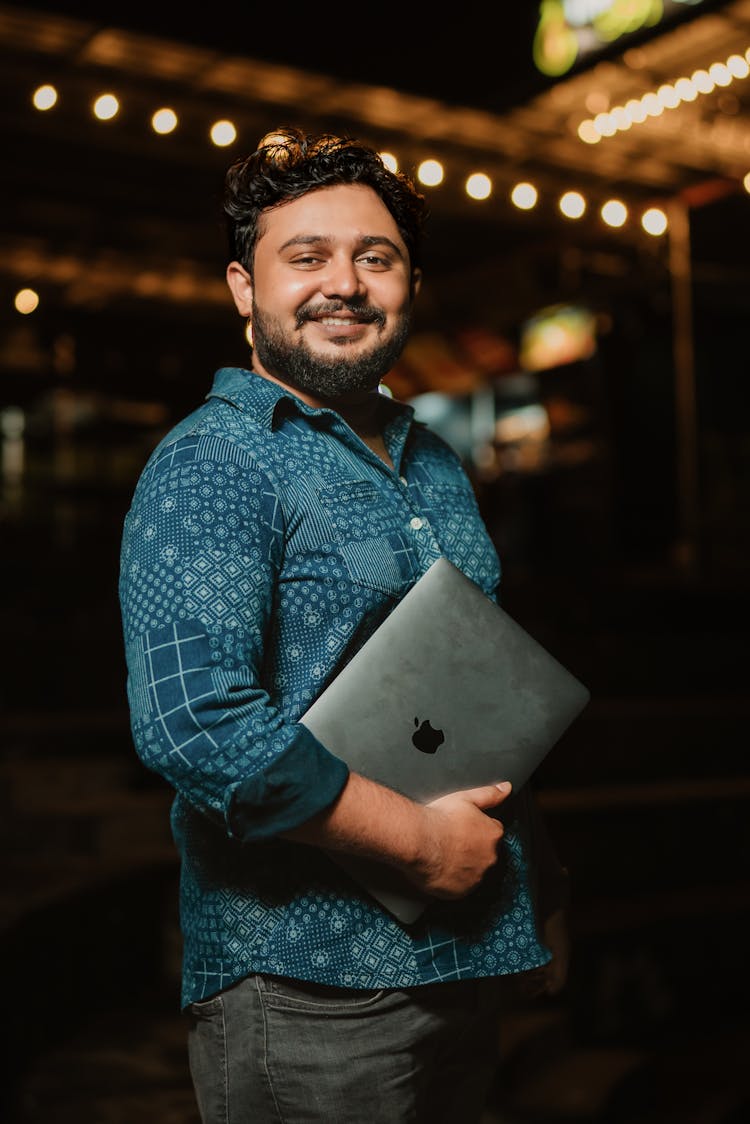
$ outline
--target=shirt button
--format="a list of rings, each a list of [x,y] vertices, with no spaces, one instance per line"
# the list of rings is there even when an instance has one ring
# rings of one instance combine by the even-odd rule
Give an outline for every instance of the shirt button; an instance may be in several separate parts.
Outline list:
[[[420,517],[416,516],[410,520],[410,528],[416,531],[421,529],[424,525],[424,521]]]

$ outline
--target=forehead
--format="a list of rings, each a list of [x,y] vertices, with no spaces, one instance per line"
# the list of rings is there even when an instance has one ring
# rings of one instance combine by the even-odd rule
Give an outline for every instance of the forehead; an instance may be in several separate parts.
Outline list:
[[[279,249],[288,239],[309,236],[328,240],[354,242],[365,237],[382,236],[391,239],[406,253],[406,249],[394,219],[376,192],[365,184],[343,184],[315,189],[298,198],[283,203],[264,212],[259,235],[258,248],[265,242],[270,249]]]

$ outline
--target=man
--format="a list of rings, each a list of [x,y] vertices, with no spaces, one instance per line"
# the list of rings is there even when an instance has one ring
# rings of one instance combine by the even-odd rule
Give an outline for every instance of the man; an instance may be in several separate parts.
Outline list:
[[[191,1071],[204,1124],[277,1121],[398,1122],[478,1120],[497,1061],[496,1025],[502,977],[521,974],[554,991],[564,980],[563,879],[550,854],[530,797],[501,783],[449,795],[424,807],[351,771],[297,721],[312,701],[434,560],[444,554],[493,596],[500,578],[499,561],[456,453],[378,387],[403,350],[420,281],[419,255],[425,203],[408,178],[388,171],[376,153],[355,141],[285,129],[266,137],[254,154],[229,168],[225,197],[231,252],[226,278],[239,313],[249,321],[253,340],[252,370],[220,369],[205,403],[173,429],[151,456],[136,489],[124,529],[120,586],[134,742],[143,761],[174,785],[173,832],[181,857],[181,920],[184,938],[183,1005],[188,1015]],[[325,854],[334,849],[386,862],[434,900],[417,923],[401,927]],[[502,820],[484,813],[508,801]]]

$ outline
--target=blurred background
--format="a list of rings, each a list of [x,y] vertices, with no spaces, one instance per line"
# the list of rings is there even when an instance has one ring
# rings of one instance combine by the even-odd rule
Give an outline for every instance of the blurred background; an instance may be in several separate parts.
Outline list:
[[[747,413],[750,215],[750,0],[531,0],[519,5],[465,5],[449,13],[401,4],[360,11],[201,9],[175,17],[156,5],[0,4],[0,503],[5,666],[0,686],[3,862],[0,926],[9,1027],[2,1084],[7,1122],[196,1122],[180,1017],[176,864],[168,827],[169,790],[138,763],[130,741],[117,591],[119,536],[134,484],[150,450],[170,424],[202,400],[218,366],[248,364],[248,346],[224,282],[225,248],[220,202],[225,167],[281,124],[357,135],[420,179],[432,213],[413,337],[387,384],[461,453],[504,564],[504,605],[590,687],[593,700],[538,772],[538,792],[561,858],[571,871],[574,954],[569,984],[556,1000],[513,1000],[503,1024],[487,1124],[735,1124],[750,1118],[748,988],[743,958],[749,917],[747,615],[750,449]]]

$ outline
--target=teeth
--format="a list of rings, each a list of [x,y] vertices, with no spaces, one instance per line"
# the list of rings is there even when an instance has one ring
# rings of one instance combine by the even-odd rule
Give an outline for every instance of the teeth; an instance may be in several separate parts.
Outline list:
[[[326,317],[322,317],[319,322],[322,324],[329,326],[338,326],[351,324],[357,322],[348,317],[341,317],[330,316]]]

